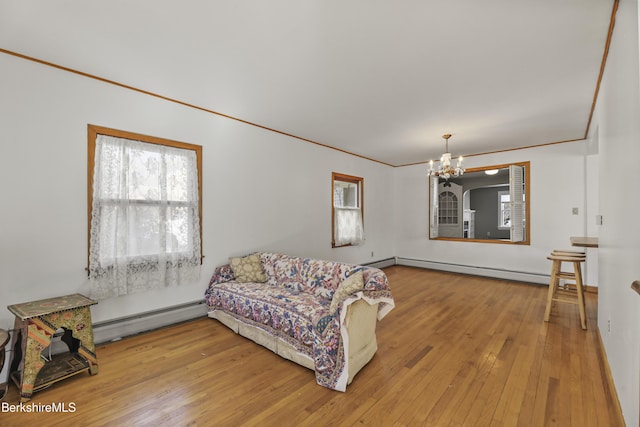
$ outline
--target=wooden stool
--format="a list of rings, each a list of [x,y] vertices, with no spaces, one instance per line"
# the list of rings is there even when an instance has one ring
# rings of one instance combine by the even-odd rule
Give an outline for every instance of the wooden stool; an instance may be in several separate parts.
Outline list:
[[[550,313],[553,302],[560,302],[574,304],[578,305],[582,330],[587,330],[586,319],[586,313],[584,295],[584,289],[581,270],[581,263],[586,261],[586,256],[584,252],[555,250],[546,258],[553,261],[546,307],[544,321],[549,322]],[[569,262],[573,264],[573,272],[566,272],[562,271],[562,262]],[[575,281],[575,289],[565,283],[563,287],[559,285],[560,279],[571,280]]]

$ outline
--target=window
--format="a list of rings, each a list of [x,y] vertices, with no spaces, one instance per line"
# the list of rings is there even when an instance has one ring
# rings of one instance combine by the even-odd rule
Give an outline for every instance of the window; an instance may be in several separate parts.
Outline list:
[[[92,284],[93,297],[100,299],[190,282],[198,279],[201,260],[201,159],[202,147],[163,139],[89,125],[88,134],[89,264],[89,277]]]
[[[471,241],[487,243],[530,245],[530,208],[531,200],[529,196],[530,163],[526,161],[507,164],[494,165],[467,169],[464,175],[447,179],[429,176],[429,239],[465,242]],[[441,194],[445,190],[454,194]],[[464,220],[469,220],[467,229]],[[455,191],[456,187],[460,187],[461,191]]]
[[[452,192],[448,191],[442,191],[439,195],[439,209],[438,220],[440,224],[458,224],[458,199],[456,195]]]
[[[336,173],[332,173],[332,228],[333,232],[332,241],[332,247],[338,247],[352,245],[358,245],[364,242],[363,219],[363,178]]]

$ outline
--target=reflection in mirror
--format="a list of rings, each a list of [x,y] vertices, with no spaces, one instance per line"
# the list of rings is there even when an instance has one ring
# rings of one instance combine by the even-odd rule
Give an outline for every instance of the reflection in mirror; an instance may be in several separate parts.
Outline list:
[[[478,241],[496,243],[512,243],[529,244],[529,217],[528,192],[529,162],[516,163],[468,169],[463,176],[447,179],[430,176],[430,238],[445,240]]]

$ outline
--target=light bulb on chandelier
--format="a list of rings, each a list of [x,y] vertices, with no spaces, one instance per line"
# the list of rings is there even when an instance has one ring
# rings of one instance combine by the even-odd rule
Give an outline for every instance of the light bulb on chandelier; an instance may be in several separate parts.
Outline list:
[[[462,165],[463,161],[463,157],[461,156],[458,158],[456,167],[453,167],[451,163],[451,154],[448,148],[448,141],[452,134],[446,134],[442,136],[446,142],[446,152],[441,156],[440,163],[437,169],[434,169],[434,163],[432,159],[430,162],[428,175],[441,177],[448,180],[451,177],[457,177],[463,174],[465,170]]]

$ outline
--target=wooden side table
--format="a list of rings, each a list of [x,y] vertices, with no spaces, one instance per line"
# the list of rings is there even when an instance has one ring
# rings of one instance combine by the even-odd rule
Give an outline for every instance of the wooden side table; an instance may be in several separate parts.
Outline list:
[[[8,342],[10,338],[9,332],[3,329],[0,329],[0,371],[1,373],[4,366],[5,358],[5,347]],[[0,401],[4,396],[8,389],[8,380],[5,385],[3,390],[0,390]]]
[[[30,401],[33,393],[61,380],[85,371],[93,375],[98,373],[98,367],[92,328],[90,306],[98,302],[79,294],[65,296],[12,305],[6,307],[16,316],[14,327],[12,362],[10,366],[10,374],[12,379],[18,386],[22,402]],[[61,328],[65,329],[62,339],[68,346],[70,351],[53,357],[49,362],[42,355],[42,350],[50,345],[52,336]]]

